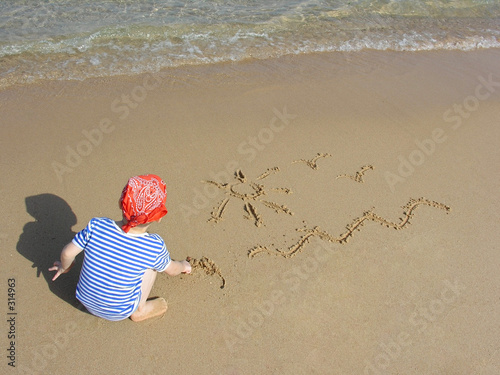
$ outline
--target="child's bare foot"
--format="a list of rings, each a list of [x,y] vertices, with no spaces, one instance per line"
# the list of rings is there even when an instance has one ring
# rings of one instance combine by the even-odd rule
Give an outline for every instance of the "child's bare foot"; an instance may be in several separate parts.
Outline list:
[[[139,306],[137,310],[130,316],[130,319],[135,322],[139,322],[148,319],[163,315],[167,310],[168,306],[164,298],[157,298],[148,300],[142,308]]]

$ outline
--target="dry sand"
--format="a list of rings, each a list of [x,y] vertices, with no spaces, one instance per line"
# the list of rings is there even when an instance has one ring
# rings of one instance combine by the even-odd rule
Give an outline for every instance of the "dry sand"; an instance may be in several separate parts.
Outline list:
[[[1,91],[1,199],[3,212],[0,229],[3,286],[2,373],[49,374],[466,374],[494,375],[500,373],[499,172],[500,150],[500,50],[485,50],[473,52],[452,52],[323,54],[207,67],[188,67],[154,75],[89,80],[82,82],[53,82]],[[193,274],[174,278],[159,274],[152,295],[168,298],[169,309],[165,317],[142,323],[102,321],[77,309],[74,296],[78,267],[52,284],[47,270],[65,244],[96,215],[119,219],[117,200],[128,177],[145,173],[157,173],[167,182],[169,215],[151,229],[163,236],[174,259],[209,257],[219,268],[225,280],[197,269]],[[15,278],[15,370],[8,367],[7,282]]]

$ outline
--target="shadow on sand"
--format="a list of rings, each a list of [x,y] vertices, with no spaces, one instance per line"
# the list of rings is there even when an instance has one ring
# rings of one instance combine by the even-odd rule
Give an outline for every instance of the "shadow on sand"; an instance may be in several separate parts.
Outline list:
[[[80,304],[75,295],[76,287],[81,269],[83,252],[77,257],[75,266],[66,274],[61,275],[56,281],[51,282],[54,272],[47,271],[55,261],[60,259],[60,253],[64,246],[71,241],[76,233],[72,229],[78,220],[69,205],[61,198],[52,194],[41,194],[25,198],[27,212],[36,220],[25,224],[17,245],[18,252],[33,263],[31,268],[36,268],[37,277],[44,276],[50,290],[59,297],[73,306],[80,309]]]

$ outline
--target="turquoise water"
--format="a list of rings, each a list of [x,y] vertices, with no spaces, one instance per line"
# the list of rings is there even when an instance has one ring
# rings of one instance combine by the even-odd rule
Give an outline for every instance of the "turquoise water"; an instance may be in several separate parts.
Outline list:
[[[328,1],[240,0],[188,1],[156,0],[135,1],[123,0],[55,0],[43,1],[12,0],[0,2],[0,87],[34,82],[40,79],[83,79],[89,77],[155,72],[163,68],[194,64],[211,64],[227,61],[239,61],[249,58],[263,59],[291,54],[300,54],[325,51],[357,51],[365,49],[418,51],[422,50],[496,48],[500,47],[500,1],[484,0],[477,1],[465,0],[361,0],[357,1],[337,0]]]

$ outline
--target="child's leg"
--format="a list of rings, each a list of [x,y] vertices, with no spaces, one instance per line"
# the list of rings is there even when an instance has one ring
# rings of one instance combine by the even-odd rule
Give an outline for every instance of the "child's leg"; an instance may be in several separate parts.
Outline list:
[[[147,301],[147,297],[148,298],[153,286],[154,282],[156,278],[156,271],[149,269],[145,272],[143,279],[141,287],[141,299],[139,303],[138,307],[134,313],[130,316],[131,320],[136,322],[155,317],[164,314],[167,309],[167,305],[166,301],[162,298],[158,298],[153,300]]]

